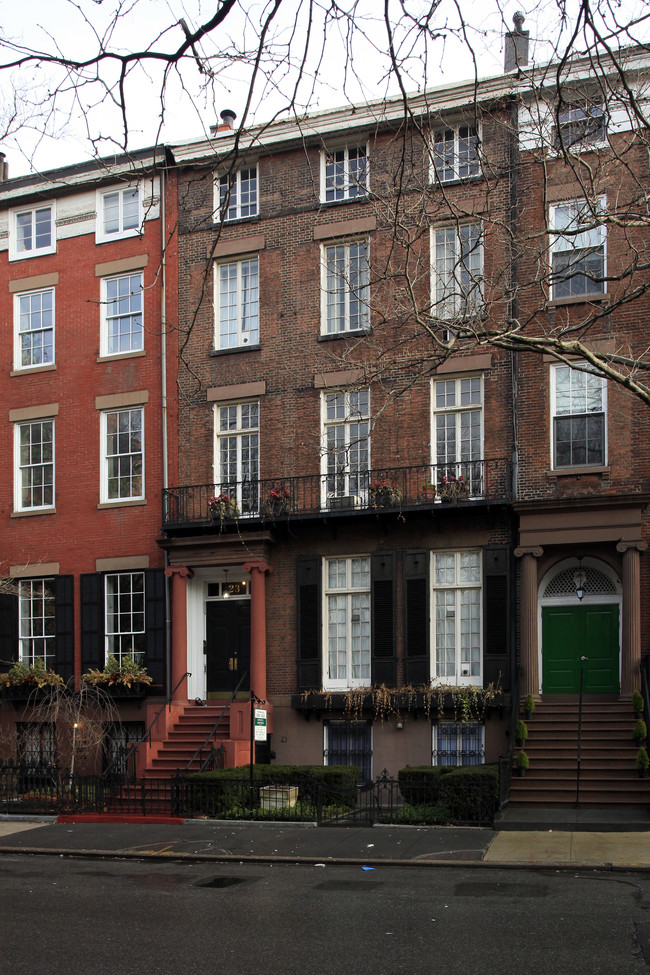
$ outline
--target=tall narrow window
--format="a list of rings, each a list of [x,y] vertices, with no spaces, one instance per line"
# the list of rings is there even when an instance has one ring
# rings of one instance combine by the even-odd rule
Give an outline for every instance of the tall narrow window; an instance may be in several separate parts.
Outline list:
[[[259,403],[243,403],[217,407],[216,462],[215,460],[217,493],[226,494],[236,500],[241,515],[257,513],[259,506]]]
[[[323,471],[325,484],[326,502],[330,507],[340,507],[343,502],[349,506],[359,506],[367,500],[370,458],[370,413],[369,390],[326,393],[324,399],[324,442]]]
[[[102,285],[103,314],[102,319],[102,355],[112,355],[140,351],[144,348],[143,307],[143,280],[142,271],[137,273],[103,280]]]
[[[14,361],[16,369],[31,368],[53,364],[54,360],[54,288],[14,295],[15,331],[15,350]]]
[[[366,194],[368,190],[368,163],[366,146],[353,145],[322,153],[321,184],[321,201],[326,202],[332,202],[353,199]]]
[[[112,655],[120,662],[127,657],[131,657],[136,663],[143,664],[146,646],[145,633],[145,609],[144,572],[123,572],[106,575],[105,580],[105,639],[106,659]]]
[[[255,216],[258,212],[258,177],[257,166],[222,175],[219,179],[219,207],[224,220],[230,221]]]
[[[34,665],[37,660],[42,660],[46,667],[55,668],[55,601],[51,589],[52,579],[45,578],[21,579],[18,584],[19,620],[19,655],[21,662],[28,666]]]
[[[215,281],[217,316],[216,348],[220,349],[233,348],[259,342],[259,261],[257,257],[229,263],[215,265]]]
[[[370,600],[370,558],[362,557],[329,559],[325,561],[325,579],[324,586],[326,609],[324,616],[326,629],[325,650],[326,655],[324,688],[329,689],[347,689],[357,686],[368,686],[371,681],[371,623]]]
[[[481,566],[481,555],[479,551],[461,551],[457,552],[437,552],[433,554],[434,645],[434,674],[440,682],[454,684],[476,684],[481,682],[482,666],[481,600],[482,593]]]
[[[328,245],[323,248],[323,275],[324,297],[323,334],[332,334],[368,328],[370,322],[369,303],[369,279],[368,246],[366,240]]]
[[[603,466],[606,462],[606,417],[607,413],[606,382],[602,377],[559,364],[551,369],[551,395],[553,411],[553,468],[596,465]]]
[[[444,483],[465,483],[471,496],[478,497],[483,494],[483,381],[481,376],[434,380],[433,387],[435,466],[435,476],[439,492]]]
[[[477,176],[480,172],[480,164],[478,152],[479,141],[476,126],[461,125],[454,128],[448,128],[435,131],[433,138],[432,152],[435,175],[440,182],[445,182]]]
[[[102,501],[113,501],[139,499],[144,497],[144,455],[143,432],[143,408],[109,411],[102,413]]]
[[[54,419],[45,419],[15,424],[16,452],[16,477],[15,508],[19,511],[50,508],[54,506]]]
[[[432,315],[443,319],[464,318],[481,313],[483,306],[483,251],[482,230],[480,224],[462,224],[456,227],[432,228],[431,250],[432,256]]]
[[[605,266],[606,229],[603,221],[606,201],[603,196],[597,202],[595,207],[584,201],[575,200],[553,206],[550,210],[551,292],[553,300],[558,300],[604,294],[606,289]]]

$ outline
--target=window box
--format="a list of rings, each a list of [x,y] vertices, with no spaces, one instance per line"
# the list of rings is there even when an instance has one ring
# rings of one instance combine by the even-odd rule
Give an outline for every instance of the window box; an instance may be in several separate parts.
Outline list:
[[[470,496],[470,485],[462,476],[458,479],[454,477],[446,478],[445,476],[438,486],[438,496],[442,502],[451,503],[456,503],[469,500]]]

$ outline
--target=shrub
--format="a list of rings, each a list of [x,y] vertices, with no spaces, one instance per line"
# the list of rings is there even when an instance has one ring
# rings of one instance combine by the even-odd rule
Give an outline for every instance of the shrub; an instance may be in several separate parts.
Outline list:
[[[455,768],[442,779],[439,794],[439,803],[447,807],[451,821],[478,823],[492,822],[498,805],[498,792],[499,786],[498,767],[494,765],[481,765]]]
[[[526,753],[523,749],[518,755],[516,761],[516,767],[519,769],[523,769],[525,770],[529,768],[529,760]]]
[[[647,727],[645,721],[639,719],[636,723],[633,732],[633,738],[643,741],[647,738]]]
[[[644,699],[641,693],[637,690],[635,690],[632,695],[632,707],[634,712],[639,713],[643,712],[644,706]]]
[[[647,751],[645,747],[641,746],[638,751],[636,758],[636,766],[637,770],[642,771],[647,771],[648,767],[650,764],[650,758]]]
[[[535,702],[532,694],[528,694],[525,698],[524,703],[524,712],[531,714],[535,711]]]
[[[523,741],[527,740],[528,734],[527,726],[525,722],[519,719],[516,724],[515,731],[515,739]]]
[[[408,766],[398,771],[398,781],[401,794],[406,803],[417,804],[435,804],[438,799],[441,778],[452,771],[454,767],[438,766]]]

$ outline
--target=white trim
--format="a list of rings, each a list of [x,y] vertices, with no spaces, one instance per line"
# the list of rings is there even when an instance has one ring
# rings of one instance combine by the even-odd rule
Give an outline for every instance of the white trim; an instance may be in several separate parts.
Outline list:
[[[326,337],[343,336],[351,333],[356,334],[370,330],[370,241],[367,236],[336,239],[329,239],[321,243],[321,296],[320,335]],[[345,268],[342,275],[337,275],[336,279],[345,286],[345,305],[343,318],[344,328],[328,331],[328,291],[327,282],[329,265],[327,258],[327,251],[339,247],[345,247]],[[353,292],[350,283],[350,247],[365,245],[365,267],[366,283],[361,285],[357,292]],[[360,306],[360,316],[365,320],[359,325],[351,328],[350,321],[350,305],[353,294],[358,299]]]
[[[37,370],[50,367],[56,364],[55,343],[56,301],[55,286],[47,287],[26,290],[14,293],[14,371]],[[20,333],[20,300],[29,296],[50,293],[52,297],[52,323],[51,327],[52,339],[52,356],[51,361],[25,365],[21,364],[22,352],[20,338],[22,334],[31,334],[31,332]],[[47,329],[41,329],[43,333]]]
[[[51,200],[15,208],[9,210],[9,261],[15,261],[33,258],[56,252],[57,235],[56,222],[56,202]],[[33,216],[36,211],[45,210],[49,208],[51,212],[50,221],[50,245],[36,248],[34,238],[34,246],[28,250],[22,251],[17,250],[17,229],[16,220],[19,214],[31,213],[33,230]]]
[[[141,500],[145,499],[145,416],[144,407],[125,406],[102,410],[100,414],[100,504],[119,504],[128,501]],[[107,418],[109,414],[124,413],[134,413],[139,411],[141,418],[141,447],[140,452],[142,469],[141,480],[141,493],[112,498],[108,496],[108,468],[107,445]]]
[[[144,222],[143,187],[140,181],[124,184],[119,184],[108,187],[104,187],[96,191],[96,222],[95,239],[98,244],[142,235]],[[113,194],[118,194],[118,205],[119,213],[117,230],[113,232],[106,232],[105,227],[104,202],[106,197]],[[124,194],[134,190],[137,192],[137,219],[135,227],[124,229]]]
[[[56,489],[55,476],[56,468],[55,445],[55,418],[51,416],[20,420],[14,423],[14,512],[35,512],[51,510],[55,508],[56,500]],[[52,500],[51,504],[22,506],[22,492],[20,454],[20,432],[23,427],[45,423],[52,423]],[[26,469],[37,465],[29,464]],[[47,465],[38,465],[44,467]]]
[[[484,596],[484,580],[483,549],[474,547],[464,547],[451,549],[437,549],[429,551],[430,567],[429,573],[430,583],[429,597],[430,611],[430,664],[431,682],[433,686],[440,684],[450,684],[454,686],[483,686],[484,660],[483,610]],[[437,655],[435,597],[436,592],[451,591],[457,594],[465,590],[474,590],[479,592],[478,620],[479,624],[480,664],[480,673],[476,675],[457,673],[462,667],[460,641],[455,648],[455,663],[456,673],[452,679],[449,675],[437,676]],[[456,581],[452,584],[437,586],[435,578],[435,557],[441,555],[453,555],[457,557],[464,553],[473,553],[478,555],[478,582],[461,582],[456,571]],[[456,638],[460,638],[461,620],[455,615]],[[458,598],[455,599],[454,614],[458,612]]]
[[[365,199],[370,191],[369,178],[369,158],[367,137],[356,139],[343,137],[321,148],[320,157],[320,203],[327,205],[348,202],[361,199]],[[327,200],[326,171],[328,158],[332,153],[344,151],[344,193],[340,199]],[[349,148],[361,149],[364,153],[365,165],[365,185],[350,180],[349,161]],[[361,187],[358,193],[350,196],[350,187]]]
[[[372,679],[372,631],[371,627],[372,605],[372,579],[370,554],[365,553],[356,553],[349,555],[339,555],[323,556],[321,560],[322,585],[321,589],[322,609],[321,613],[322,623],[322,688],[327,691],[345,691],[358,687],[370,686]],[[348,598],[345,623],[346,629],[346,674],[345,678],[329,678],[328,605],[328,597],[339,595],[347,597],[355,595],[368,595],[368,623],[369,627],[368,658],[368,677],[352,678],[352,662],[351,629],[352,620],[350,600]],[[342,588],[328,588],[328,563],[342,560],[346,565],[346,585]],[[351,583],[351,567],[354,560],[367,560],[368,585],[355,587]]]
[[[603,222],[589,227],[589,220],[586,233],[593,231],[598,233],[603,253],[603,272],[602,291],[595,290],[568,296],[556,296],[555,291],[557,285],[554,281],[553,262],[553,255],[556,249],[561,253],[568,252],[555,246],[567,237],[560,231],[556,231],[556,211],[562,207],[576,206],[576,212],[582,203],[589,210],[588,204],[593,203],[583,198],[569,198],[564,200],[554,201],[549,205],[548,220],[548,264],[550,284],[549,292],[551,300],[559,302],[566,300],[583,298],[587,301],[592,298],[601,298],[607,294],[607,199],[604,194],[596,197],[596,211],[603,214]],[[574,229],[578,231],[582,224],[578,223]],[[570,241],[574,239],[573,235],[567,239]]]
[[[599,469],[607,465],[608,451],[608,387],[606,378],[598,375],[589,369],[575,368],[568,363],[550,363],[549,385],[550,389],[550,416],[549,420],[550,430],[549,442],[550,454],[549,462],[551,471],[566,471],[576,467],[587,470],[591,468]],[[558,415],[556,411],[556,376],[559,368],[568,368],[578,372],[583,372],[593,376],[601,382],[602,394],[602,411],[604,415],[603,448],[603,460],[591,465],[587,461],[579,465],[555,465],[555,420]],[[566,414],[567,417],[583,416],[588,417],[589,413]]]
[[[101,300],[100,331],[100,358],[118,355],[126,355],[144,351],[145,324],[144,319],[144,270],[135,270],[112,275],[101,278],[100,284]],[[108,316],[108,309],[109,299],[107,295],[108,282],[134,278],[137,275],[140,279],[140,292],[130,291],[129,296],[140,293],[140,309],[139,314],[141,322],[141,341],[139,346],[127,349],[119,349],[115,351],[109,351],[108,320],[115,321],[124,316]],[[129,317],[136,317],[137,312],[131,312]]]
[[[233,172],[229,169],[224,172],[216,172],[213,185],[214,200],[213,198],[215,219],[221,220],[225,223],[233,223],[238,221],[251,219],[259,216],[260,204],[260,187],[259,166],[257,161],[247,164],[243,164]],[[255,197],[254,212],[246,214],[241,213],[242,206],[241,195],[241,172],[254,170],[256,190]],[[221,180],[229,177],[233,178],[236,213],[234,216],[229,216],[222,206],[221,201]],[[230,207],[232,207],[233,190],[231,190],[231,200]]]

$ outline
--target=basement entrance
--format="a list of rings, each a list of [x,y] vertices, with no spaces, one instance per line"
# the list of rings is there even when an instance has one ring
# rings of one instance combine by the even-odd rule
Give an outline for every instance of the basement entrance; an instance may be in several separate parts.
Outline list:
[[[221,699],[230,697],[244,674],[247,674],[238,692],[238,696],[247,697],[250,689],[250,599],[222,599],[206,602],[206,640],[205,644],[206,662],[206,698],[211,699]]]

